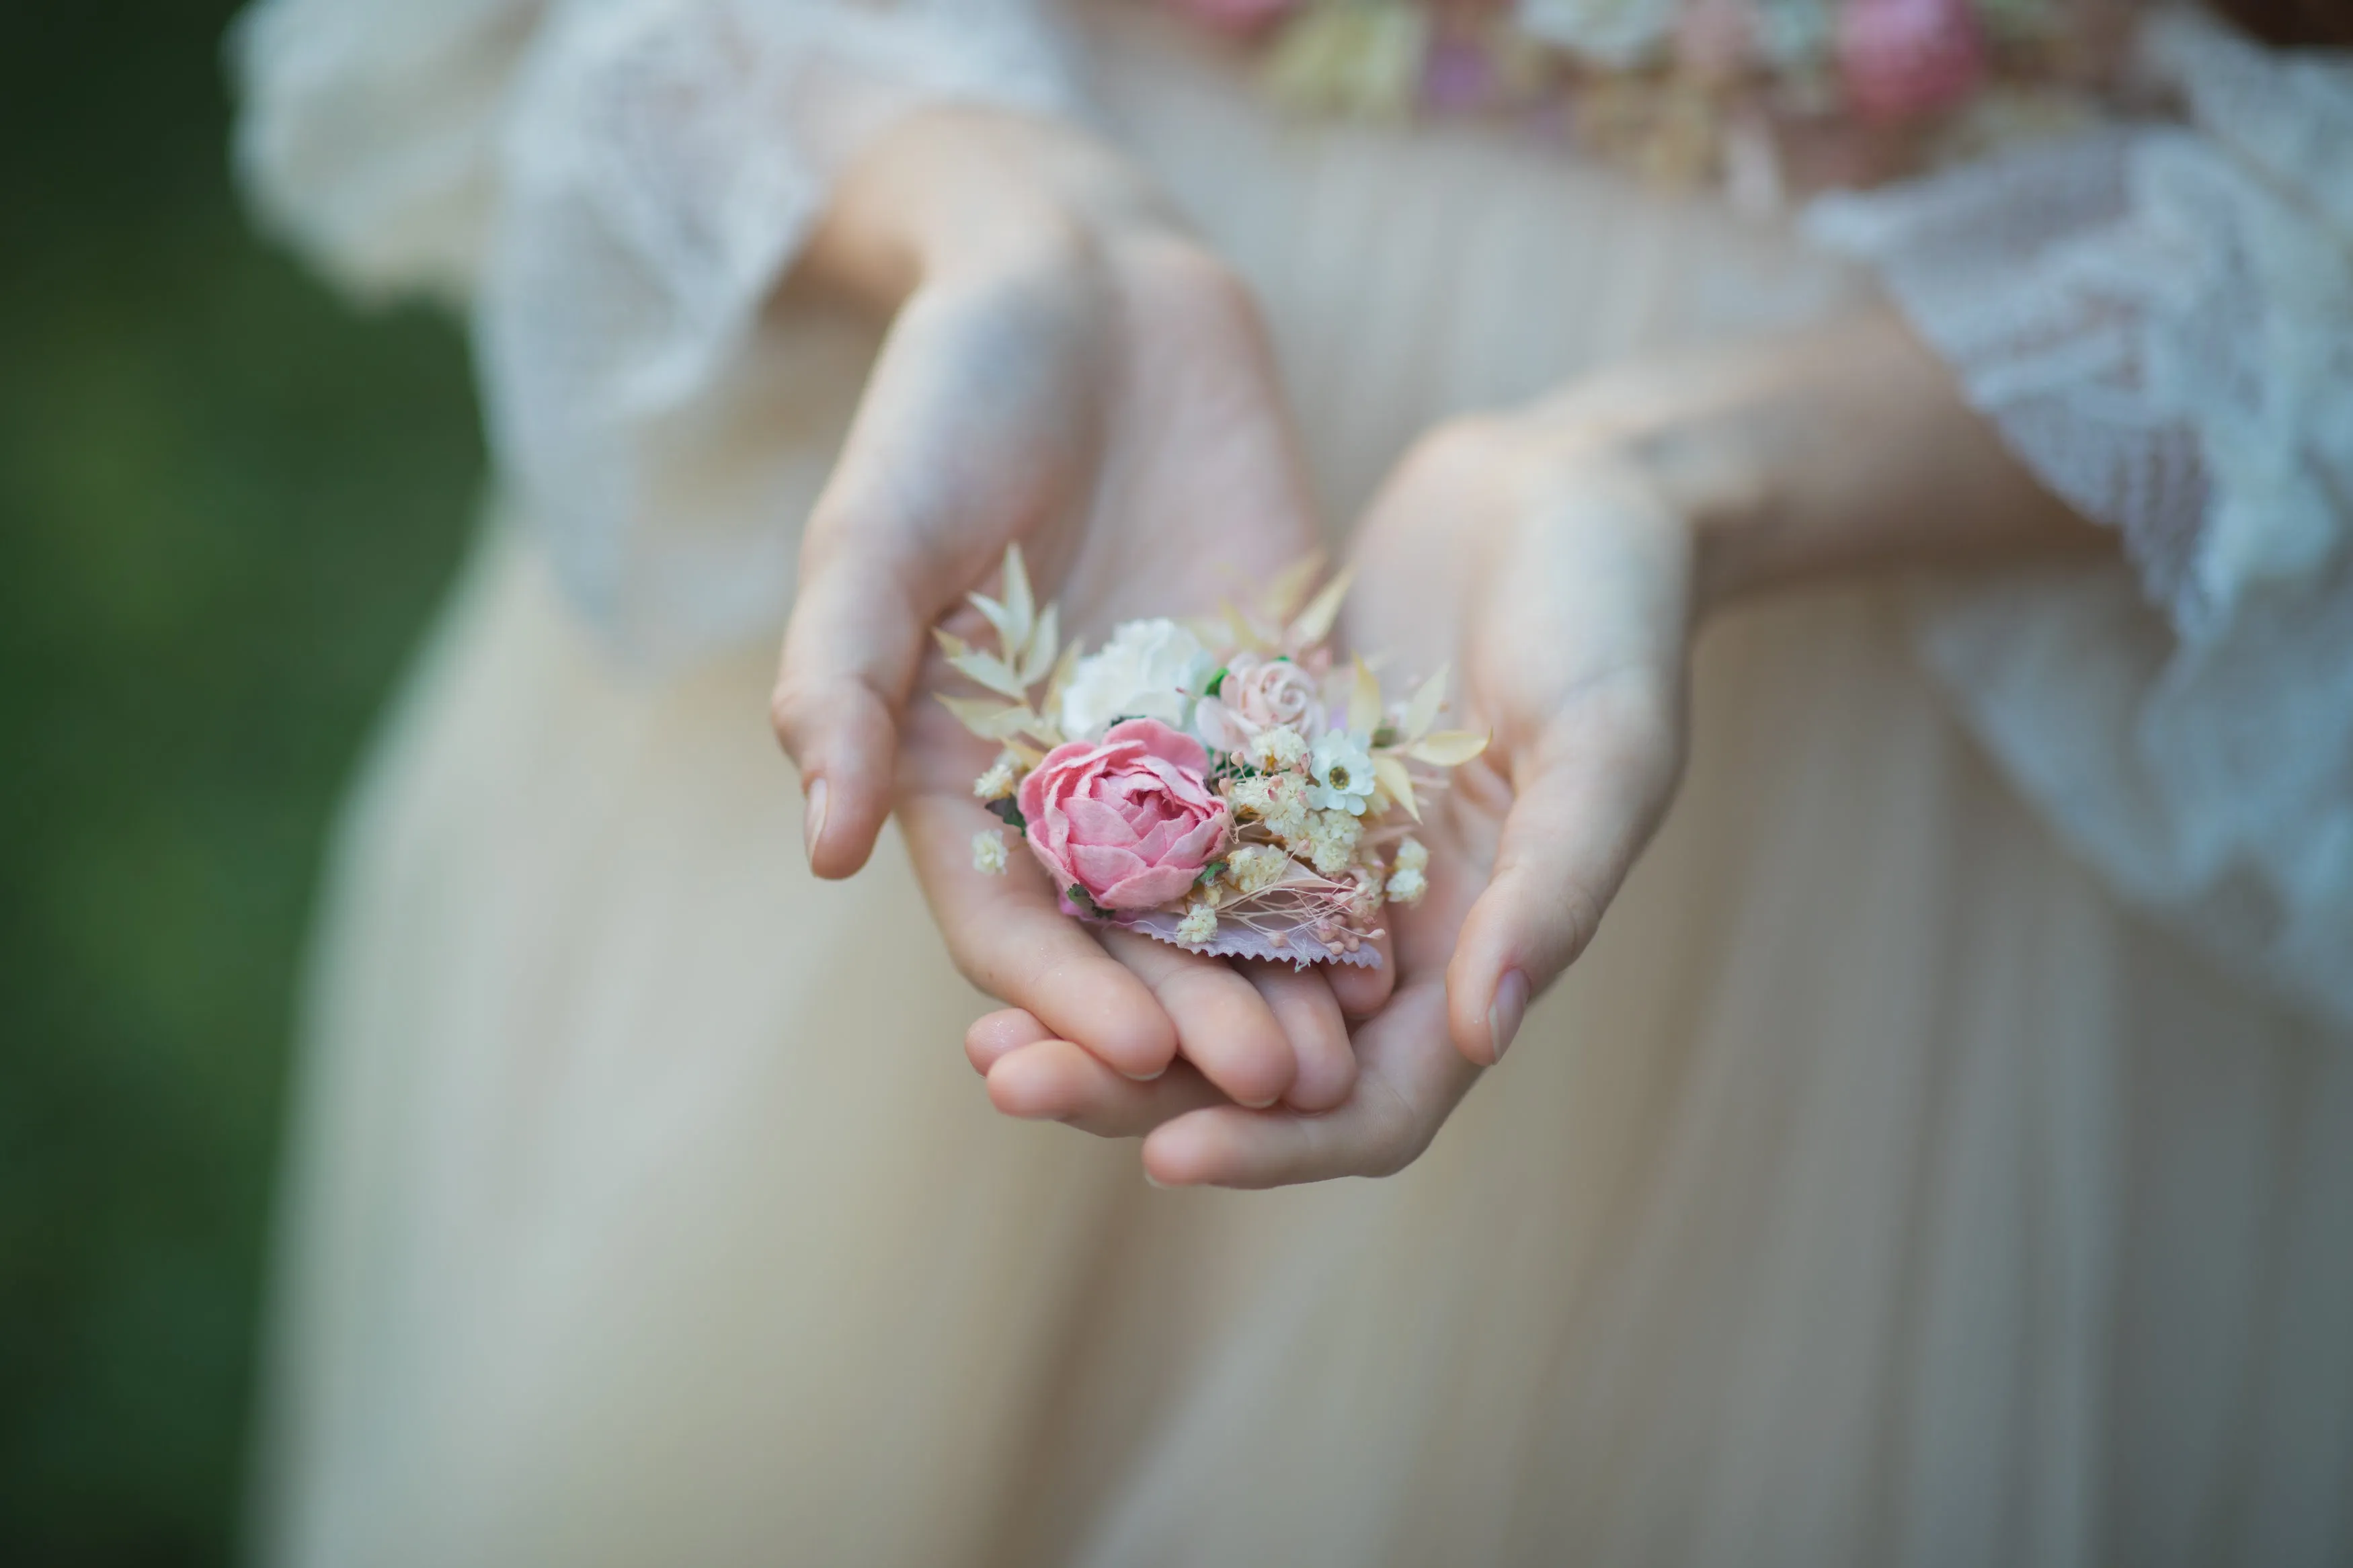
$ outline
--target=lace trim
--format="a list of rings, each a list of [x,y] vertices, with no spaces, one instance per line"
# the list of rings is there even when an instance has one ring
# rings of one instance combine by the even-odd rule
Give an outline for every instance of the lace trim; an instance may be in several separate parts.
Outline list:
[[[1925,622],[1925,647],[1976,730],[2031,800],[2126,894],[2171,917],[2211,950],[2349,1026],[2353,1020],[2353,65],[2268,54],[2208,23],[2177,13],[2151,25],[2147,56],[2188,101],[2192,125],[2115,131],[1876,195],[1826,199],[1809,216],[1816,237],[1875,266],[1896,300],[2021,459],[2080,511],[2118,528],[2158,622],[2137,612],[2106,581],[2058,574],[1941,597]]]

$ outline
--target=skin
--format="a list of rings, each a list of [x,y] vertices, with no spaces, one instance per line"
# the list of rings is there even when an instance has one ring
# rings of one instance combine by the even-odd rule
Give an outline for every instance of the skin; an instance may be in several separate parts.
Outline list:
[[[1127,1082],[1155,1079],[1177,1060],[1233,1104],[1325,1110],[1345,1100],[1356,1072],[1345,1021],[1380,1009],[1390,971],[1308,972],[1200,958],[1139,938],[1097,935],[1060,915],[1046,875],[1025,853],[1001,876],[973,868],[972,836],[997,825],[970,794],[997,748],[969,734],[929,694],[969,689],[931,644],[934,624],[976,638],[984,626],[964,595],[994,587],[1007,544],[1021,542],[1041,596],[1061,599],[1068,634],[1098,639],[1120,619],[1213,611],[1241,586],[1308,553],[1318,541],[1307,485],[1256,309],[1231,272],[1176,226],[1133,170],[1071,131],[1000,111],[930,110],[903,118],[846,172],[802,265],[800,281],[891,320],[843,452],[807,524],[799,586],[772,700],[774,729],[803,777],[807,851],[820,878],[855,874],[894,809],[936,921],[962,973]]]
[[[2103,538],[2037,487],[1960,401],[1940,366],[1889,314],[1873,310],[1800,337],[1614,371],[1517,413],[1458,421],[1431,433],[1406,457],[1364,519],[1354,554],[1358,581],[1342,635],[1420,668],[1453,662],[1464,708],[1493,727],[1493,742],[1428,813],[1431,889],[1418,908],[1391,911],[1399,973],[1390,1005],[1354,1031],[1358,1074],[1349,1098],[1321,1115],[1240,1109],[1180,1069],[1149,1086],[1117,1080],[1022,1014],[996,1014],[973,1029],[967,1051],[1001,1110],[1142,1140],[1145,1172],[1158,1184],[1255,1187],[1398,1171],[1421,1153],[1472,1082],[1509,1047],[1528,1004],[1581,954],[1668,805],[1683,764],[1689,648],[1699,626],[1723,605],[1791,584],[1908,563],[2105,547]]]

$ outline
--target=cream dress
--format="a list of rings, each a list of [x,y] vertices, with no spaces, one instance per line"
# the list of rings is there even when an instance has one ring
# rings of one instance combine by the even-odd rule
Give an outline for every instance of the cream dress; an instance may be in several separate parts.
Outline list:
[[[565,50],[630,62],[646,103],[694,73],[696,5],[556,6],[274,0],[245,31],[248,168],[278,217],[363,288],[444,280],[473,293],[506,501],[367,767],[330,870],[290,1169],[258,1541],[264,1561],[302,1568],[748,1564],[2042,1564],[2345,1562],[2353,1552],[2353,1042],[2327,1007],[2328,964],[2266,996],[2125,907],[1992,765],[1912,655],[1921,608],[1881,589],[1796,597],[1715,625],[1699,650],[1692,767],[1676,808],[1587,958],[1537,1006],[1512,1056],[1402,1176],[1261,1194],[1149,1190],[1130,1148],[995,1116],[957,1047],[983,1002],[945,963],[895,839],[849,884],[816,884],[797,848],[798,795],[764,722],[791,531],[851,403],[868,341],[770,292],[796,235],[792,169],[731,166],[681,196],[771,226],[680,266],[681,310],[592,336],[546,258],[600,259],[564,193],[662,158],[617,132],[564,144],[558,105],[624,101]],[[1449,411],[1511,404],[1623,354],[1817,320],[1865,286],[1792,233],[1474,132],[1300,123],[1269,109],[1236,65],[1121,5],[933,56],[853,5],[843,57],[903,62],[909,90],[1087,103],[1250,279],[1267,311],[1330,517],[1348,518],[1412,435]],[[2105,811],[2074,775],[2033,769],[1995,658],[2031,620],[1970,640],[1993,603],[2129,640],[2115,575],[1986,590],[1926,624],[1970,713],[2024,789]],[[643,193],[595,209],[641,238],[692,229]],[[785,134],[795,79],[721,49]],[[892,12],[911,29],[1010,26],[1021,6]],[[1824,220],[1852,251],[1899,249],[1860,207]],[[596,405],[579,390],[618,365],[629,394]]]

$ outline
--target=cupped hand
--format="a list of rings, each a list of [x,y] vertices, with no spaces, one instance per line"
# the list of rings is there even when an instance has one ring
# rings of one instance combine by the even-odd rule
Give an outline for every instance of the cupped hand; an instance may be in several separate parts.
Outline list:
[[[966,1049],[1000,1110],[1114,1136],[1145,1135],[1144,1164],[1155,1182],[1254,1187],[1397,1171],[1420,1154],[1482,1068],[1501,1058],[1531,1000],[1580,953],[1671,796],[1682,757],[1685,657],[1693,610],[1695,550],[1691,522],[1648,471],[1559,408],[1448,426],[1423,441],[1401,465],[1367,514],[1355,553],[1356,578],[1343,635],[1409,670],[1455,666],[1462,719],[1492,727],[1492,747],[1423,806],[1430,889],[1418,906],[1388,909],[1398,972],[1393,998],[1354,1033],[1357,1075],[1346,1098],[1321,1114],[1248,1109],[1182,1068],[1152,1084],[1123,1081],[1030,1015],[1000,1012],[974,1026]]]
[[[996,826],[971,789],[996,754],[930,696],[971,690],[932,646],[935,623],[977,634],[965,595],[994,587],[1008,544],[1021,543],[1041,589],[1061,600],[1067,634],[1094,637],[1130,616],[1208,613],[1315,548],[1312,504],[1263,333],[1248,294],[1231,273],[1174,225],[1113,160],[1049,123],[972,110],[914,115],[846,184],[839,235],[820,247],[868,279],[913,268],[838,464],[807,523],[799,585],[772,705],[776,733],[802,772],[809,860],[825,878],[855,873],[894,807],[950,954],[976,985],[1030,1012],[1129,1080],[1160,1076],[1177,1054],[1238,1103],[1332,1102],[1353,1077],[1343,1014],[1378,1006],[1386,975],[1294,976],[1201,958],[1137,937],[1095,934],[1058,913],[1054,888],[1018,846],[1003,874],[975,868],[973,836]],[[902,242],[902,222],[927,237]]]
[[[1247,1110],[1182,1071],[1154,1084],[1117,1083],[1032,1016],[999,1013],[974,1026],[966,1048],[1001,1110],[1145,1139],[1145,1169],[1156,1181],[1258,1186],[1398,1169],[1423,1150],[1477,1073],[1503,1057],[1533,999],[1583,952],[1667,805],[1682,766],[1687,646],[1701,606],[1774,584],[1904,563],[1979,562],[2114,547],[2020,465],[1894,311],[1871,306],[1808,331],[1622,365],[1517,415],[1450,424],[1418,444],[1370,509],[1355,550],[1357,585],[1343,632],[1411,670],[1454,660],[1468,720],[1492,726],[1493,745],[1425,810],[1431,889],[1419,908],[1389,911],[1399,971],[1389,1005],[1355,1032],[1358,1075],[1347,1097],[1322,1117]]]

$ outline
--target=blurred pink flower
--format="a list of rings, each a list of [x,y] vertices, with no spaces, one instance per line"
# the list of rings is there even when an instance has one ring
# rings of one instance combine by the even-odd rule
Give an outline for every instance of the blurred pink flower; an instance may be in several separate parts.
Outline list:
[[[1987,65],[1982,36],[1969,0],[1849,0],[1839,18],[1838,59],[1850,102],[1862,116],[1882,120],[1909,120],[1948,107],[1969,94],[1983,79]]]
[[[1182,898],[1225,843],[1231,824],[1228,808],[1207,784],[1208,753],[1199,742],[1155,719],[1135,719],[1113,725],[1100,743],[1071,742],[1053,749],[1023,781],[1018,796],[1030,847],[1064,893],[1075,883],[1103,910],[1146,910]]]

